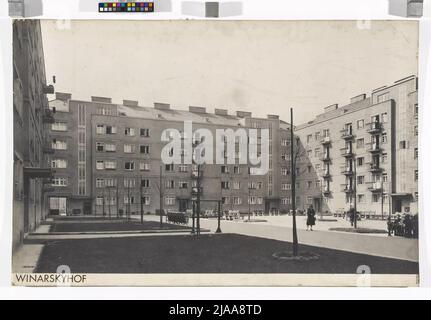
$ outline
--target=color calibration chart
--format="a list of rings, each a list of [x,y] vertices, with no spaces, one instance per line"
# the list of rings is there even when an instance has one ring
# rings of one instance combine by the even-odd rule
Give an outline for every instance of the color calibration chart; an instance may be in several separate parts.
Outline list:
[[[99,12],[107,13],[120,12],[132,13],[141,12],[154,12],[154,2],[100,2],[99,5]]]

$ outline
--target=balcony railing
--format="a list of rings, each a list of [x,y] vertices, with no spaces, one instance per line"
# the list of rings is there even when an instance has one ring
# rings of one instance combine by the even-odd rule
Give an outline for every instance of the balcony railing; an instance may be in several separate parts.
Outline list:
[[[346,140],[353,139],[354,137],[353,131],[352,128],[346,128],[340,131],[341,135],[341,138]]]
[[[352,184],[341,184],[341,188],[342,192],[349,193],[353,192],[354,191],[353,186]]]
[[[344,165],[340,167],[341,171],[342,174],[345,175],[352,175],[353,173],[353,169],[351,165]]]
[[[382,129],[382,124],[379,122],[372,122],[367,124],[367,132],[371,134],[373,134],[380,133]]]
[[[322,171],[322,177],[325,178],[330,178],[331,176],[330,171],[327,169],[323,170]]]
[[[324,187],[322,191],[324,195],[327,195],[331,193],[331,191],[329,187]]]
[[[382,182],[378,181],[376,182],[369,182],[367,183],[368,187],[368,191],[369,190],[373,192],[378,192],[382,191],[383,186]]]
[[[378,163],[370,163],[369,171],[372,172],[378,172],[382,171],[382,169]]]
[[[348,157],[353,156],[353,152],[352,148],[350,148],[344,147],[346,148],[341,148],[340,151],[341,151],[341,155],[344,157]]]
[[[329,154],[323,154],[325,155],[321,155],[319,159],[321,160],[319,161],[329,162],[331,159]]]
[[[375,153],[383,151],[382,150],[380,146],[380,144],[373,142],[369,143],[367,143],[367,152]]]
[[[321,144],[326,145],[330,144],[331,142],[331,140],[329,136],[325,136],[327,137],[323,137],[321,140]]]

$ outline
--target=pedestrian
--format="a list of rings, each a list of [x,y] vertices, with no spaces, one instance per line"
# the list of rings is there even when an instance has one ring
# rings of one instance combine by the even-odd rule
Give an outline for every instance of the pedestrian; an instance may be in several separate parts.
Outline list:
[[[392,236],[393,228],[393,223],[391,218],[391,214],[389,214],[388,217],[387,221],[387,225],[388,235],[389,237]]]
[[[308,231],[310,227],[310,231],[313,231],[313,225],[315,225],[315,211],[312,205],[310,205],[307,211],[307,222],[306,220],[307,227],[307,231]]]

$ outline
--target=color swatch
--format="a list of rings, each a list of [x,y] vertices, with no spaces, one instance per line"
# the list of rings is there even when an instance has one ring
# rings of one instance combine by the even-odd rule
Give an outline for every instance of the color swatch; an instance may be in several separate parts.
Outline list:
[[[151,12],[154,12],[154,2],[99,2],[99,12],[108,13],[115,13],[119,12],[126,13]]]

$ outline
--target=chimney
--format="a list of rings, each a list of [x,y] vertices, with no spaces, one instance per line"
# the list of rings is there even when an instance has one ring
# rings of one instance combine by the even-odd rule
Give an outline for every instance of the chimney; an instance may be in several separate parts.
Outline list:
[[[223,116],[228,115],[228,110],[224,109],[215,109],[215,113],[216,115],[220,115]]]
[[[236,113],[237,117],[241,118],[252,117],[252,112],[241,111],[237,111]]]
[[[169,110],[170,108],[170,104],[164,103],[159,103],[155,102],[154,104],[154,108],[158,110]]]
[[[366,94],[360,94],[360,95],[353,97],[349,100],[351,100],[351,103],[353,103],[361,101],[366,99]]]
[[[338,109],[338,104],[332,104],[332,105],[325,107],[324,110],[325,114],[327,112],[333,111]]]
[[[104,97],[92,96],[91,97],[91,101],[94,102],[108,103],[112,103],[112,102],[111,98]]]
[[[200,113],[206,113],[206,109],[205,107],[201,107],[189,106],[189,112]]]
[[[138,105],[138,101],[130,100],[123,100],[123,105],[126,106],[137,107]]]
[[[61,100],[66,101],[71,99],[72,95],[73,94],[68,93],[56,92],[56,98],[57,100]]]

